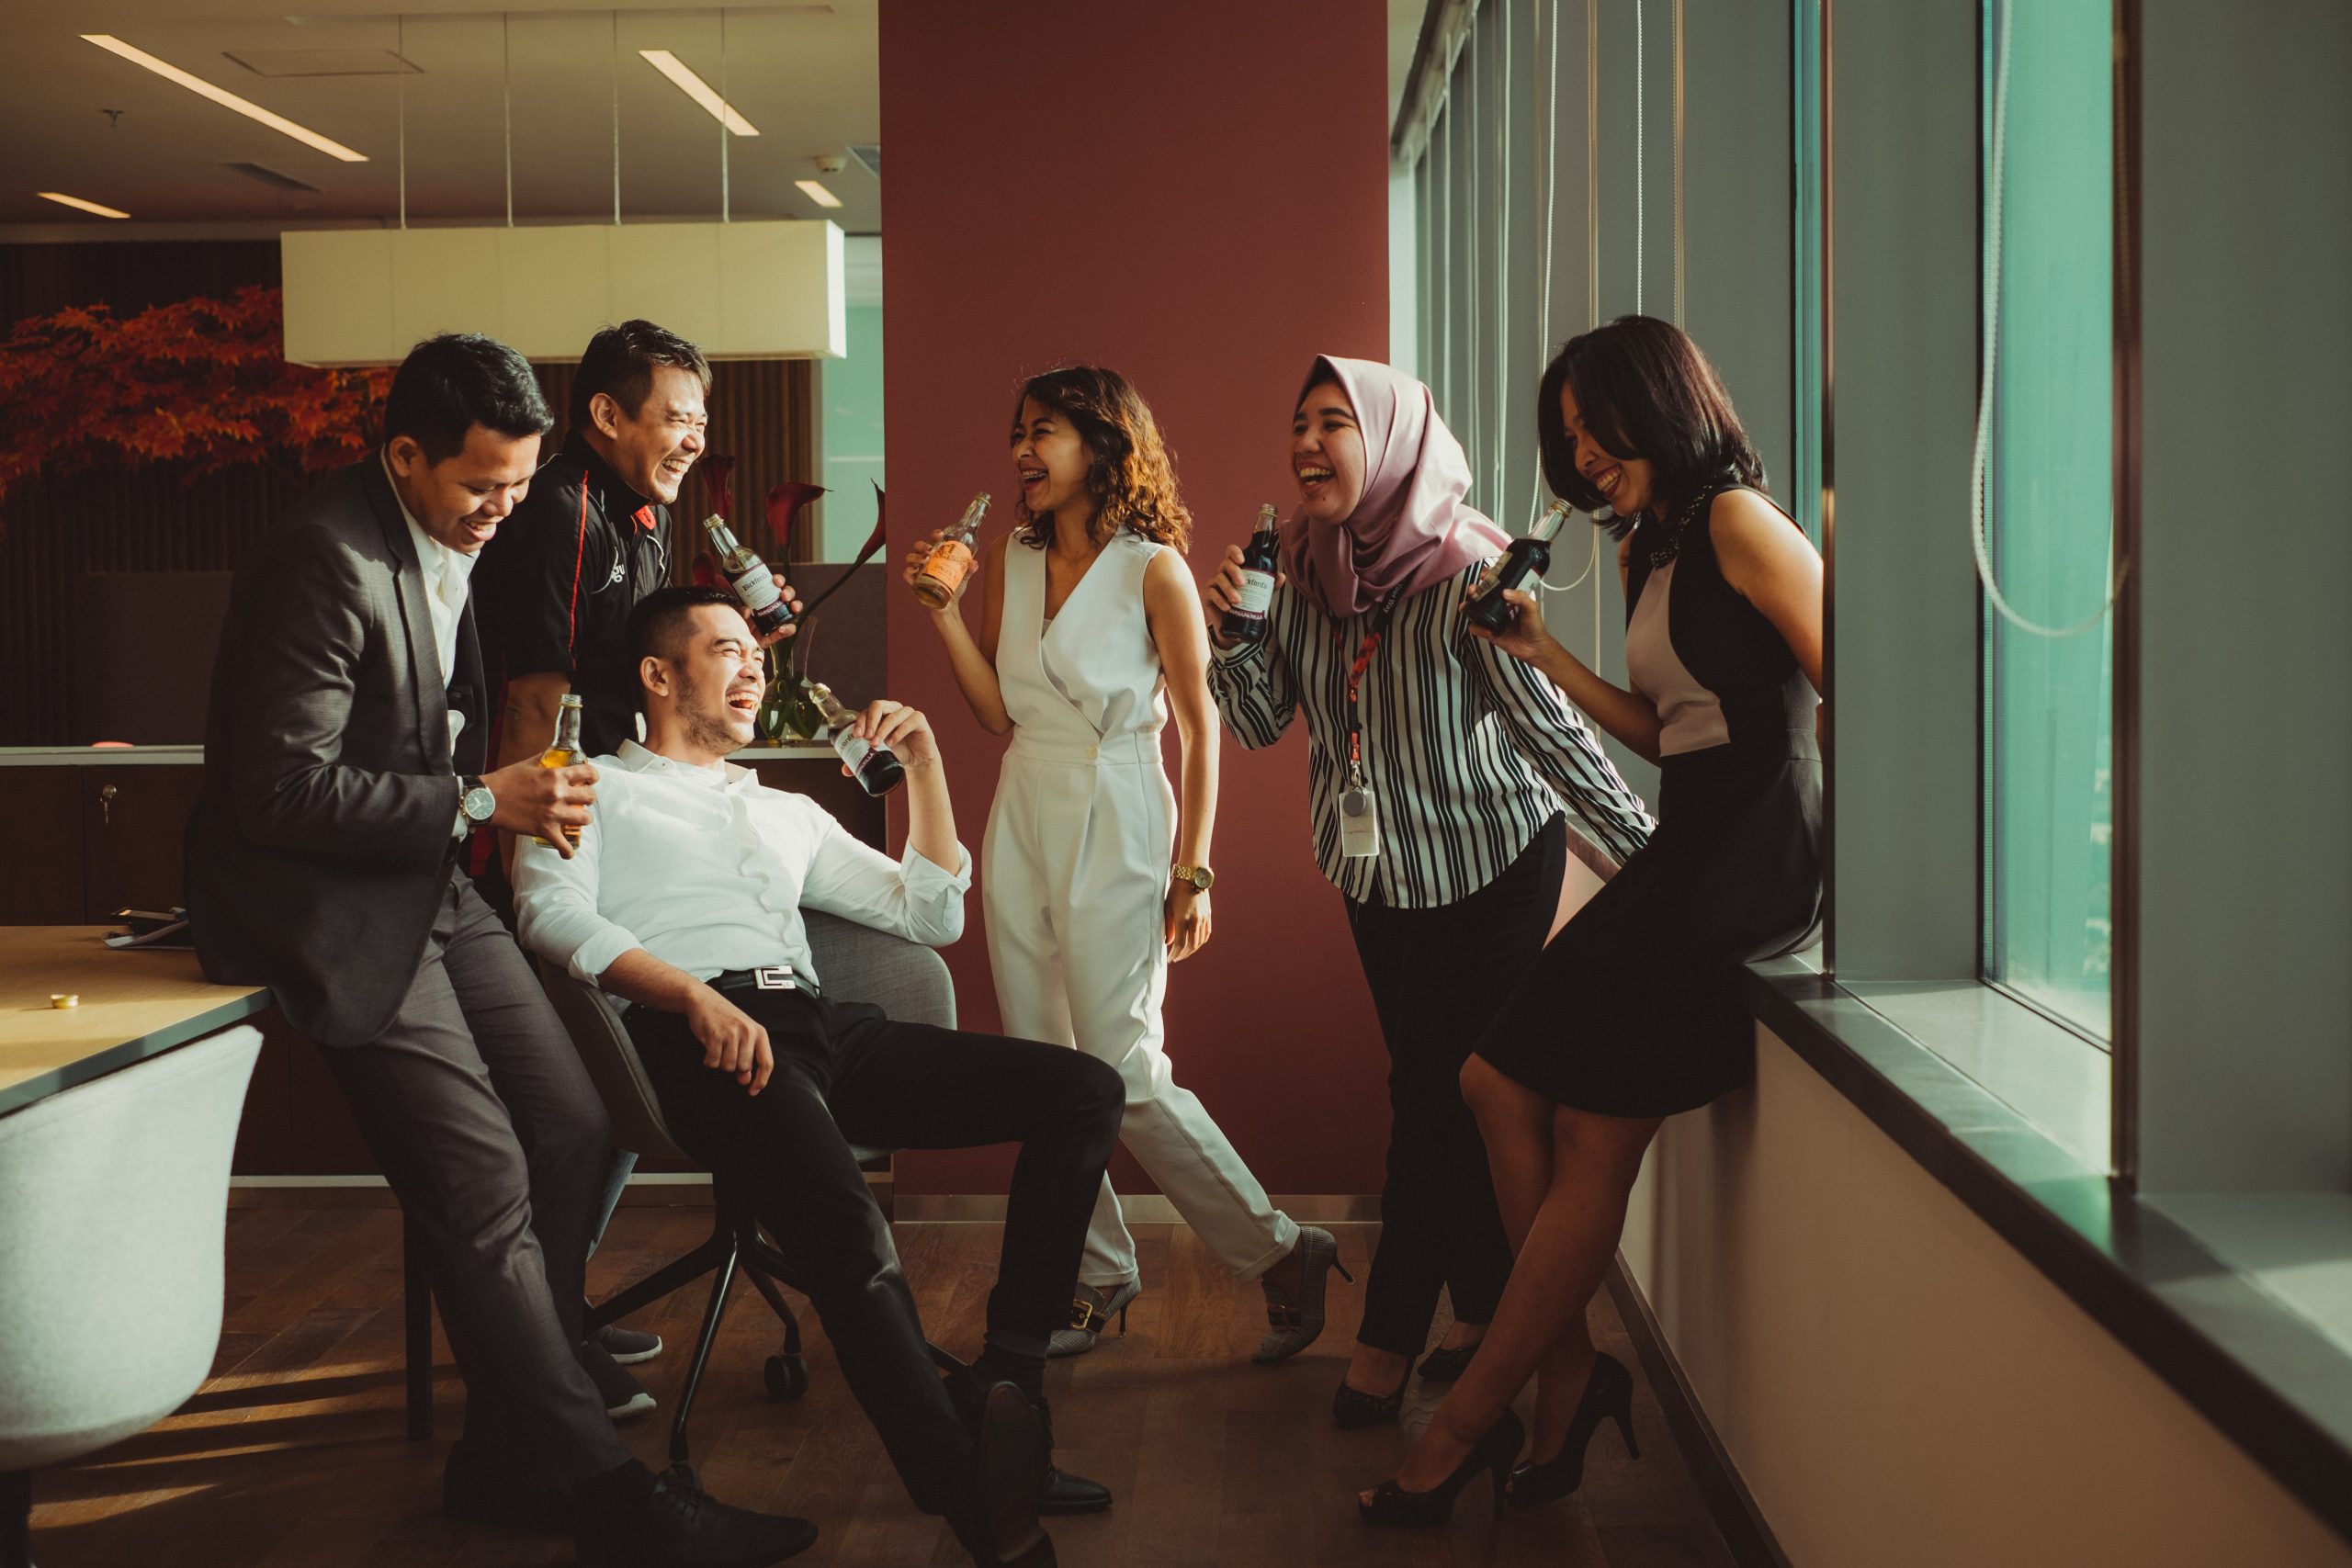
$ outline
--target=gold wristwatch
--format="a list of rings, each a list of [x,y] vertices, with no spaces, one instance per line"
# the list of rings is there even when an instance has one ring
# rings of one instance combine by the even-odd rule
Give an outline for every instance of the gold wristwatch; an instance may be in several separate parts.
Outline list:
[[[1189,883],[1197,893],[1205,893],[1209,891],[1215,880],[1215,874],[1208,865],[1192,866],[1178,864],[1171,867],[1171,876],[1176,882]]]

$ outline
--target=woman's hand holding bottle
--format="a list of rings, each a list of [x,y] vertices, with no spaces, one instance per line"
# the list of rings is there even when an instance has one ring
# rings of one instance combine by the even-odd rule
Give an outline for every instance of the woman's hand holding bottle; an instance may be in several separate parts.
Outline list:
[[[1565,649],[1549,632],[1536,600],[1523,590],[1508,590],[1502,595],[1518,612],[1499,633],[1472,621],[1467,625],[1471,635],[1495,644],[1498,648],[1538,670],[1549,671],[1555,653],[1565,653]]]
[[[1222,628],[1226,615],[1242,601],[1249,585],[1245,564],[1245,552],[1240,546],[1227,546],[1215,575],[1203,584],[1203,601],[1210,639],[1222,650],[1237,647],[1237,639],[1226,636]],[[1274,580],[1277,587],[1287,580],[1278,572]]]
[[[942,544],[963,537],[960,524],[942,527],[920,540],[906,555],[902,581],[912,590]],[[967,570],[954,578],[944,602],[934,604],[925,598],[922,602],[934,616],[959,615],[960,598],[977,573]]]

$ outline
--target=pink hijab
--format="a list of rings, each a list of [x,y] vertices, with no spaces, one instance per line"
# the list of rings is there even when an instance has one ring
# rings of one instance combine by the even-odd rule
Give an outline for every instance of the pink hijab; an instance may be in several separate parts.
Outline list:
[[[1331,616],[1340,620],[1372,610],[1395,589],[1405,598],[1455,575],[1471,563],[1500,552],[1509,538],[1493,522],[1464,502],[1473,478],[1463,448],[1437,413],[1428,387],[1385,364],[1318,355],[1300,396],[1320,380],[1336,379],[1353,405],[1366,452],[1364,490],[1351,516],[1337,525],[1294,515],[1283,525],[1281,559],[1287,577]]]

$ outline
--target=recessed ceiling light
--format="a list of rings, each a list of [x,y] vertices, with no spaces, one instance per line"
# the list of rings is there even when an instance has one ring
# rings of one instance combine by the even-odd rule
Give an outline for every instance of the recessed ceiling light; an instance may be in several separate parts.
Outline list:
[[[110,207],[62,193],[49,191],[36,193],[45,199],[105,218],[119,220],[130,217],[128,212]]]
[[[814,179],[800,179],[795,182],[798,188],[819,206],[829,209],[840,209],[842,205],[842,200],[821,183]]]
[[[756,138],[761,132],[726,101],[701,78],[668,50],[639,50],[640,56],[735,135]]]
[[[348,163],[368,162],[367,155],[286,118],[221,87],[172,65],[108,34],[84,34],[85,39],[204,97],[341,161]]]

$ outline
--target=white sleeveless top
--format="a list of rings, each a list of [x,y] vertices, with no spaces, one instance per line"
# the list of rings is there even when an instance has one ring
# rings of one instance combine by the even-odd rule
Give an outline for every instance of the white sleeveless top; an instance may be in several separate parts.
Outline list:
[[[1014,747],[1092,751],[1105,742],[1139,737],[1155,742],[1167,719],[1163,671],[1147,621],[1144,598],[1145,573],[1163,547],[1123,529],[1109,541],[1049,623],[1045,616],[1047,552],[1011,539],[1006,546],[1004,597],[996,662],[1001,697],[1015,728]]]

